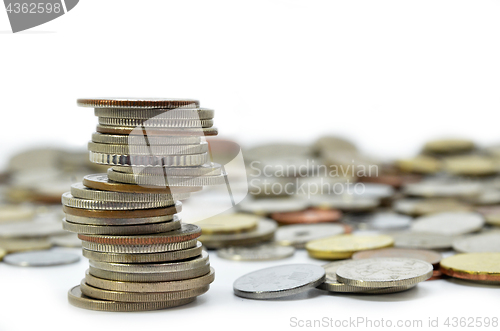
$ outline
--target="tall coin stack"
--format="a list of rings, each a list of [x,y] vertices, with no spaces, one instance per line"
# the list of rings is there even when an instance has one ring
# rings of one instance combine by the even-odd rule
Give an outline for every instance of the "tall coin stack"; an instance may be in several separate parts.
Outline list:
[[[71,191],[62,195],[63,209],[66,215],[63,225],[66,230],[77,233],[82,242],[84,256],[89,259],[90,267],[80,285],[71,289],[68,294],[69,302],[81,308],[110,311],[135,311],[161,309],[183,305],[194,301],[196,297],[208,291],[209,285],[214,279],[214,270],[210,267],[208,254],[197,239],[201,233],[199,226],[183,223],[176,213],[181,211],[181,200],[188,198],[191,193],[201,190],[203,185],[216,185],[225,183],[224,173],[221,166],[210,162],[208,145],[203,136],[217,134],[217,129],[213,128],[213,110],[200,108],[197,100],[155,99],[78,99],[78,106],[95,108],[95,114],[99,119],[99,124],[88,145],[91,161],[98,164],[111,166],[106,174],[86,175],[81,183],[71,185]]]

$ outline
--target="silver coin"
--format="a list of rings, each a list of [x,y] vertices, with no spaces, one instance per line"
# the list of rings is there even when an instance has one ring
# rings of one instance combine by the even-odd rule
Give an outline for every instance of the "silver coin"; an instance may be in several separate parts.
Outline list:
[[[63,230],[61,222],[18,222],[14,223],[0,224],[0,238],[30,238],[43,237],[66,234],[68,233],[64,230]]]
[[[91,266],[89,268],[89,273],[94,276],[100,278],[111,280],[129,282],[159,282],[179,280],[184,280],[199,277],[208,274],[210,271],[210,264],[206,264],[198,268],[183,271],[163,273],[128,273],[116,272],[98,269]]]
[[[300,211],[306,209],[309,205],[308,201],[304,200],[297,199],[279,198],[269,199],[245,200],[237,205],[239,210],[243,212],[252,213],[259,215],[266,215],[277,212],[289,212]]]
[[[474,196],[480,193],[482,189],[482,184],[475,182],[463,182],[447,180],[428,180],[420,182],[404,185],[403,192],[408,195],[422,197],[467,197]]]
[[[408,258],[374,258],[370,259],[357,260],[339,267],[336,272],[338,281],[348,285],[369,288],[377,288],[401,286],[411,286],[426,280],[432,276],[433,272],[433,267],[430,263],[420,260]]]
[[[213,119],[180,119],[156,117],[148,119],[137,119],[121,118],[103,117],[99,117],[98,120],[99,124],[104,125],[110,126],[129,127],[134,127],[141,126],[147,128],[207,128],[213,126]]]
[[[80,256],[72,253],[63,252],[48,250],[46,251],[35,251],[11,254],[7,255],[4,259],[5,263],[18,266],[35,267],[53,266],[60,265],[75,263],[80,260]]]
[[[166,175],[173,176],[203,176],[222,175],[222,167],[220,164],[211,162],[200,166],[192,167],[159,168],[153,167],[144,167],[122,166],[115,166],[110,169],[115,172],[145,176],[149,175],[154,176],[162,176]]]
[[[173,214],[169,215],[151,217],[141,218],[130,218],[126,219],[114,218],[98,218],[79,216],[71,215],[66,213],[65,217],[67,221],[74,223],[89,225],[104,226],[136,225],[145,224],[153,224],[171,221],[178,218],[178,216]]]
[[[295,251],[295,247],[277,245],[272,243],[270,244],[264,244],[256,246],[250,246],[230,247],[219,249],[217,251],[217,255],[222,258],[230,260],[243,261],[263,261],[283,259],[289,257],[293,255]]]
[[[463,238],[458,238],[453,241],[453,249],[458,252],[464,253],[487,252],[500,252],[500,233],[496,232],[491,233],[487,233],[475,235]]]
[[[52,244],[56,246],[65,247],[71,247],[80,248],[82,247],[82,243],[80,239],[78,238],[77,234],[70,234],[66,235],[56,236],[49,238],[49,239]]]
[[[353,194],[362,197],[382,199],[388,198],[395,194],[394,189],[392,186],[384,184],[368,183],[358,183],[360,189],[353,190]],[[350,185],[352,186],[352,182]]]
[[[91,162],[104,165],[117,166],[129,165],[134,166],[160,166],[175,167],[179,166],[183,167],[188,166],[199,166],[208,162],[208,153],[163,156],[145,155],[121,155],[113,154],[97,153],[90,151],[89,154]]]
[[[275,234],[275,241],[281,245],[289,246],[293,246],[297,248],[304,248],[307,242],[313,240],[345,233],[345,226],[338,224],[299,224],[297,225],[288,225],[279,227]]]
[[[185,108],[173,109],[143,109],[139,110],[135,109],[124,109],[102,108],[95,108],[94,111],[95,116],[100,117],[120,118],[137,119],[141,119],[146,120],[158,116],[165,119],[212,119],[214,116],[214,109],[198,108],[189,109]]]
[[[417,218],[412,224],[411,229],[414,232],[419,232],[432,233],[452,236],[465,234],[478,231],[484,226],[484,219],[479,213],[463,212],[445,212]]]
[[[354,226],[361,230],[378,230],[383,231],[402,230],[407,228],[411,225],[412,217],[395,213],[387,212],[379,212],[381,213],[360,214],[356,214],[346,215],[342,220],[343,222]]]
[[[208,152],[208,145],[205,141],[199,144],[189,145],[128,145],[108,144],[96,143],[92,141],[88,143],[88,150],[92,152],[109,154],[132,155],[153,155],[157,156],[180,155],[204,153]]]
[[[95,132],[92,135],[92,141],[98,143],[112,144],[131,145],[137,145],[142,146],[149,145],[181,145],[198,144],[202,142],[202,138],[199,136],[160,136],[138,135],[121,135],[107,134]]]
[[[437,234],[428,233],[408,232],[401,232],[397,233],[388,233],[394,240],[394,247],[405,248],[425,249],[434,250],[444,250],[448,249],[452,247],[452,243],[455,238],[453,236],[449,236]]]
[[[290,264],[267,268],[249,273],[237,279],[233,284],[233,288],[235,295],[242,297],[254,299],[268,299],[284,297],[303,292],[307,290],[315,287],[324,282],[325,276],[325,270],[319,266],[307,264]]]
[[[62,204],[68,207],[82,209],[105,210],[127,210],[146,209],[150,209],[166,207],[164,201],[140,202],[113,202],[98,200],[94,200],[84,199],[73,197],[70,192],[65,192],[62,196]],[[170,204],[174,206],[174,201]],[[163,183],[165,187],[165,179]]]

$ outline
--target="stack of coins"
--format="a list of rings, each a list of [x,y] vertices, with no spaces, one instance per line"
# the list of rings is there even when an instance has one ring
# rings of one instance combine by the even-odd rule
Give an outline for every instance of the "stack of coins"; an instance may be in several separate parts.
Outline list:
[[[81,308],[112,311],[131,311],[161,309],[190,303],[198,296],[206,292],[214,278],[214,270],[210,267],[208,255],[197,240],[202,230],[196,225],[182,223],[177,213],[181,210],[181,200],[188,198],[191,193],[201,190],[203,185],[225,184],[225,175],[220,165],[209,162],[208,147],[203,135],[217,135],[217,130],[212,127],[213,110],[199,108],[199,101],[193,100],[144,99],[79,99],[78,106],[94,107],[100,123],[89,144],[90,160],[97,164],[112,166],[107,174],[87,175],[82,182],[72,185],[71,190],[62,196],[63,208],[66,215],[63,225],[66,230],[77,233],[82,242],[83,255],[90,259],[90,267],[80,285],[71,289],[68,295],[70,303]]]

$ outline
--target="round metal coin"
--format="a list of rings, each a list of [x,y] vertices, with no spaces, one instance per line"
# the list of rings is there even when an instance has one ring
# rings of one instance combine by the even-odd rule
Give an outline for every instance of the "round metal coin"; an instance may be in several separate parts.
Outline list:
[[[289,257],[293,255],[295,251],[295,247],[277,245],[272,243],[268,244],[264,244],[255,246],[250,246],[230,247],[219,249],[217,251],[217,255],[222,258],[230,260],[243,261],[263,261],[283,259]]]
[[[307,242],[318,239],[337,235],[345,233],[345,227],[340,224],[304,224],[300,225],[290,225],[279,227],[275,234],[275,240],[278,244],[286,246],[293,246],[297,248],[304,248]]]
[[[449,212],[445,213],[441,213],[418,218],[412,223],[411,230],[414,232],[420,232],[431,233],[454,236],[478,231],[484,226],[484,220],[481,214],[464,212]]]
[[[17,253],[7,255],[4,259],[5,263],[18,266],[29,267],[39,267],[61,265],[74,263],[79,262],[80,258],[77,254],[48,250],[46,251],[36,251]]]
[[[441,254],[433,251],[427,250],[410,249],[398,248],[386,248],[384,249],[372,250],[355,253],[352,257],[353,260],[384,257],[392,257],[411,258],[425,261],[435,266],[438,265],[442,258]]]
[[[453,242],[453,249],[458,252],[465,253],[488,252],[500,252],[500,233],[496,232],[487,233],[470,236],[468,237],[455,239]]]

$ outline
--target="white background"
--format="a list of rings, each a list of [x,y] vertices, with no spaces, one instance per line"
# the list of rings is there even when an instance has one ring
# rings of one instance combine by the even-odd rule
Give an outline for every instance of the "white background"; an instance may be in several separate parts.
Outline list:
[[[499,140],[498,121],[500,78],[500,1],[341,1],[255,0],[250,2],[232,1],[169,1],[85,0],[63,17],[23,33],[11,34],[6,13],[0,9],[0,90],[2,165],[10,154],[26,146],[52,144],[84,147],[97,123],[91,109],[77,108],[74,101],[79,97],[100,96],[186,97],[200,99],[203,106],[216,109],[216,124],[223,136],[236,138],[243,144],[290,140],[307,143],[323,133],[344,135],[354,140],[367,152],[386,157],[414,154],[425,139],[444,136],[466,136],[486,145]],[[66,291],[80,281],[87,264],[83,259],[79,265],[33,270],[0,265],[0,330],[82,330],[111,328],[124,330],[223,329],[286,329],[290,318],[355,317],[425,319],[438,316],[498,317],[498,288],[459,285],[446,281],[428,282],[407,293],[373,297],[312,295],[312,298],[262,302],[241,299],[232,295],[231,284],[239,275],[273,263],[231,263],[213,258],[217,279],[211,291],[193,304],[180,309],[136,314],[115,314],[84,311],[67,305]],[[306,261],[321,264],[309,259],[303,253],[282,263]]]

